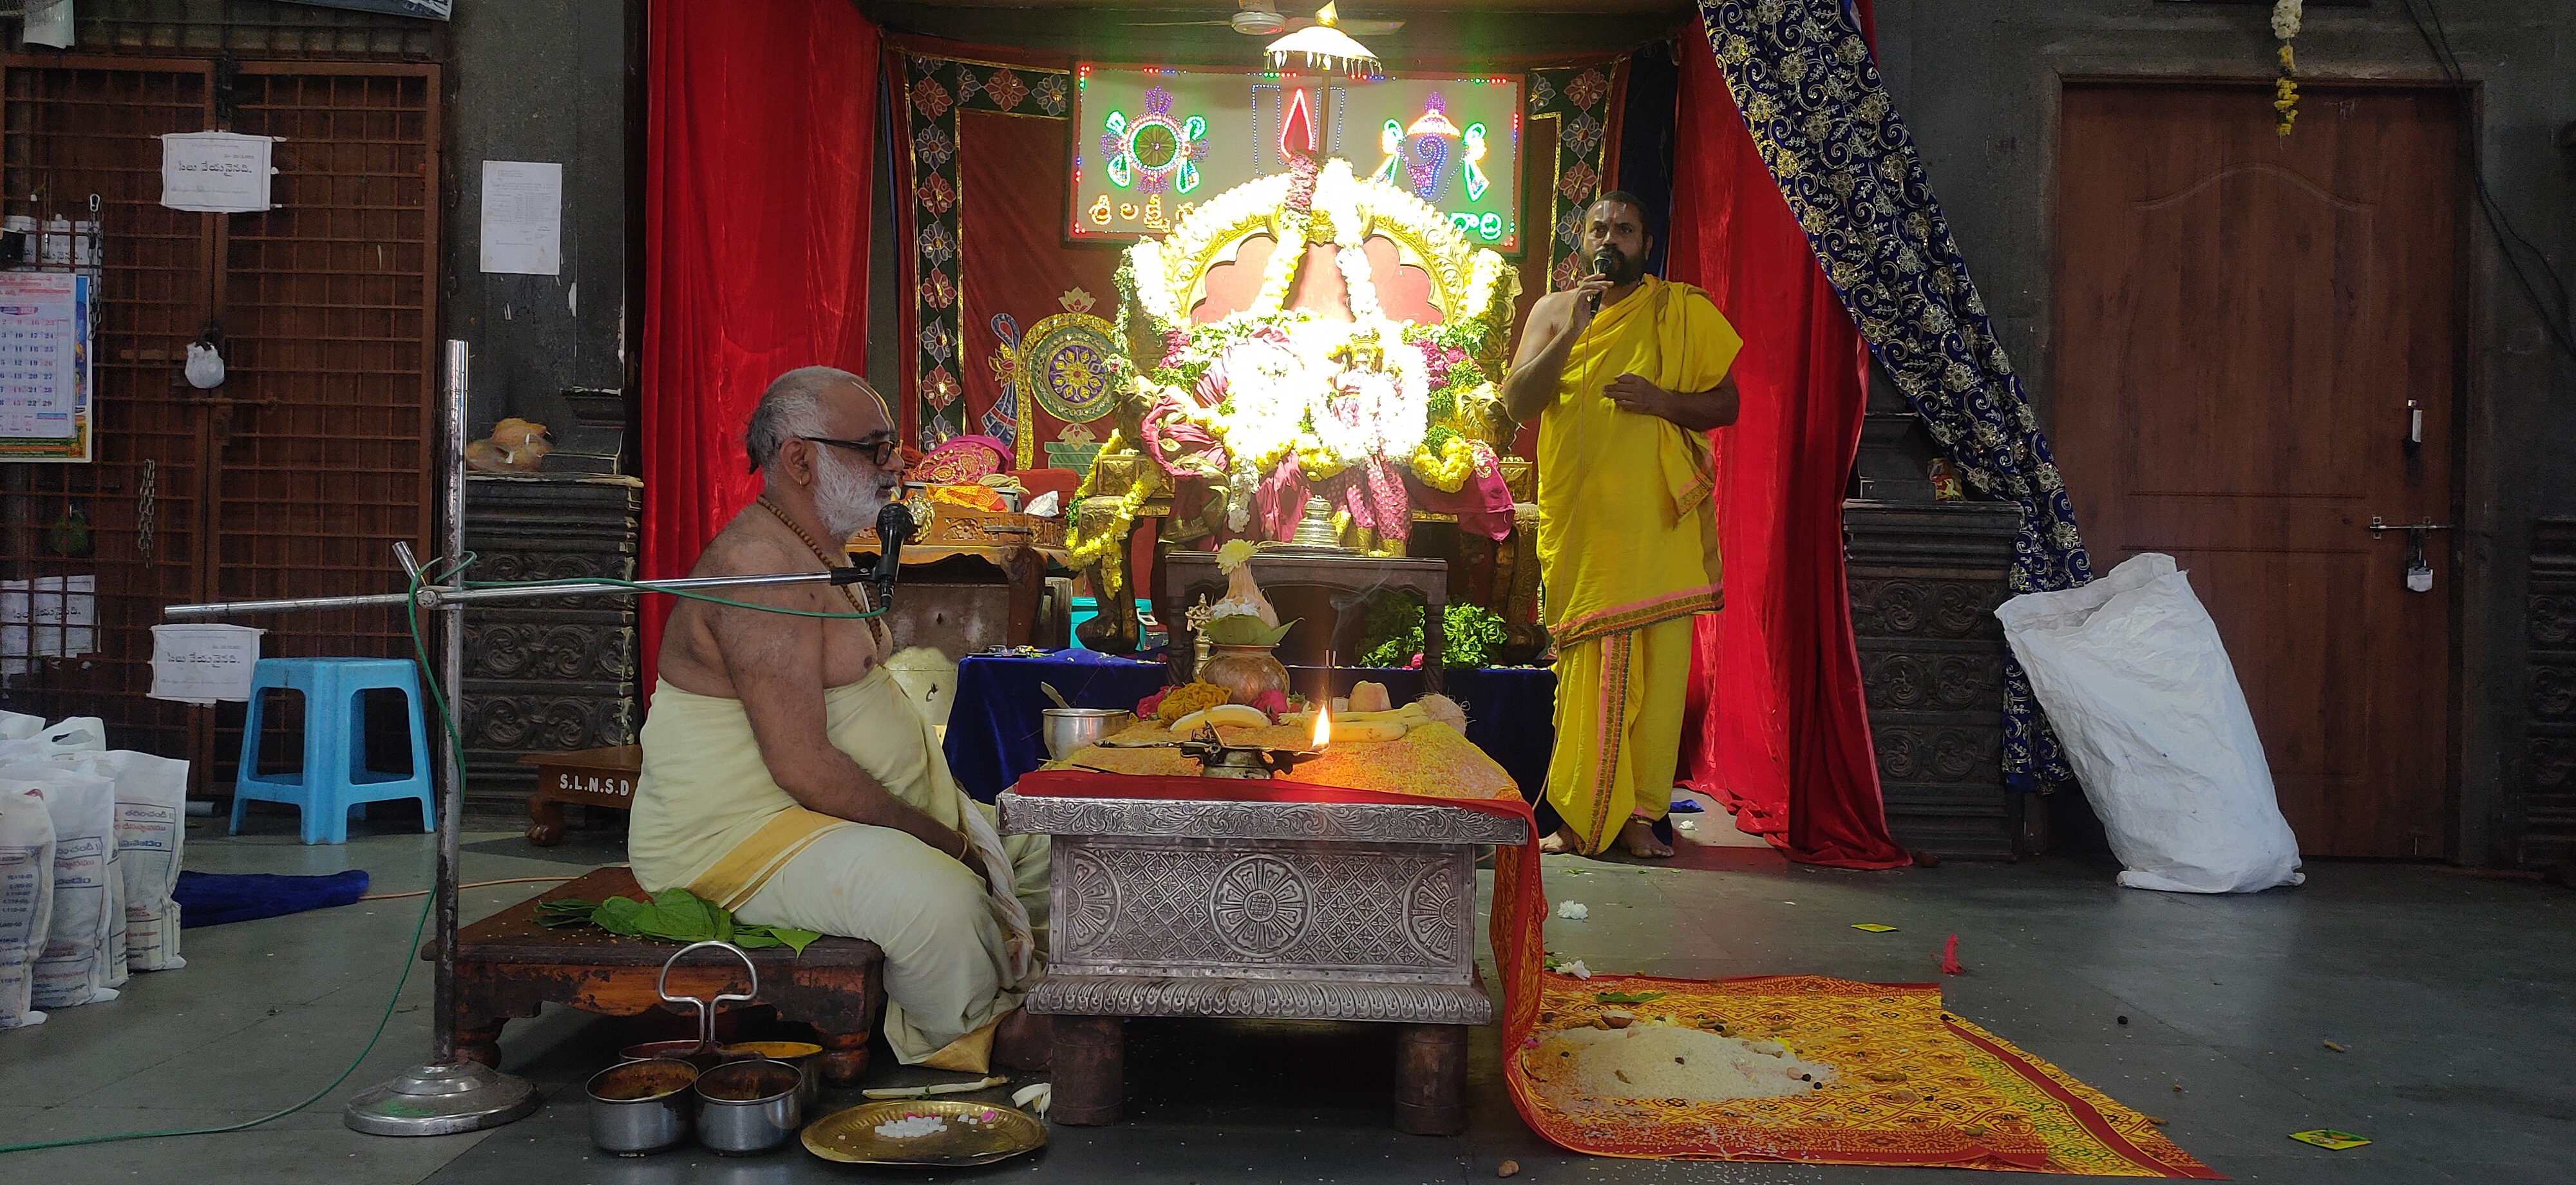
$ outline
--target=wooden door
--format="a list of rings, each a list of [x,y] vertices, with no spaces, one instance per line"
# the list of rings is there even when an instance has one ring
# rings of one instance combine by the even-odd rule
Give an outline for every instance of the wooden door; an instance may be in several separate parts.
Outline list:
[[[402,580],[388,549],[395,539],[431,553],[432,364],[437,266],[438,67],[416,64],[257,62],[220,76],[210,61],[8,57],[0,134],[6,213],[37,213],[101,193],[106,287],[99,339],[96,465],[0,465],[0,575],[96,574],[99,652],[73,661],[41,661],[6,677],[9,705],[30,713],[104,716],[114,743],[195,760],[201,787],[229,782],[242,710],[229,705],[212,712],[149,699],[150,628],[166,603],[397,592]],[[215,127],[224,118],[232,131],[275,136],[271,211],[231,215],[189,214],[160,207],[160,133]],[[372,609],[259,620],[268,656],[403,656],[411,649],[402,613]],[[186,343],[211,321],[224,330],[227,381],[203,393],[178,378]],[[62,555],[43,526],[78,505],[91,525],[88,551]],[[293,711],[271,716],[282,731],[296,726]]]
[[[2054,407],[2056,449],[2098,572],[2139,552],[2169,552],[2185,569],[2224,637],[2266,749],[2282,808],[2308,854],[2431,858],[2452,853],[2450,734],[2455,532],[2429,533],[2430,592],[2408,591],[2409,535],[2371,535],[2370,522],[2453,524],[2456,393],[2460,382],[2461,100],[2455,91],[2404,87],[2307,85],[2294,134],[2276,136],[2263,86],[2069,83],[2064,92],[2059,147]],[[2410,399],[2422,412],[2423,442],[2409,451]]]

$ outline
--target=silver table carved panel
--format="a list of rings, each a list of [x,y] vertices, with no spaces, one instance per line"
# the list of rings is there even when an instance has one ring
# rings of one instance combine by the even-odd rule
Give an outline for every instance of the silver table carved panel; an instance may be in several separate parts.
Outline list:
[[[1489,1022],[1492,1009],[1475,973],[1475,856],[1479,845],[1523,843],[1523,822],[1441,806],[1032,797],[1005,792],[998,801],[1002,832],[1053,836],[1053,930],[1048,974],[1028,999],[1032,1012],[1074,1015],[1238,1017],[1474,1025]]]

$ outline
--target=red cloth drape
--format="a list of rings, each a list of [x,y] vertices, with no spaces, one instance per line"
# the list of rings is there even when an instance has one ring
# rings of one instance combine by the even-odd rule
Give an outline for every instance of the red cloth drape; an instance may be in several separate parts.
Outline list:
[[[708,540],[758,493],[740,441],[747,415],[770,380],[794,367],[826,363],[864,374],[871,187],[879,93],[879,30],[849,4],[788,0],[743,0],[721,5],[654,0],[651,15],[641,442],[645,485],[640,570],[646,579],[685,575]],[[669,600],[642,600],[642,679],[649,695]]]
[[[1841,504],[1856,451],[1866,392],[1866,349],[1757,150],[1696,22],[1683,35],[1669,275],[1705,288],[1746,341],[1733,373],[1744,403],[1738,424],[1716,433],[1727,609],[1700,620],[1680,778],[1731,806],[1740,829],[1763,836],[1799,861],[1846,867],[1889,868],[1909,859],[1887,834],[1851,623],[1842,546]]]

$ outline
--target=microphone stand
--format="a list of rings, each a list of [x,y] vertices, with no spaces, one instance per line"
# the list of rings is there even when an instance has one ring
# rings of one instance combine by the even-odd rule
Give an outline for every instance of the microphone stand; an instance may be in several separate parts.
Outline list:
[[[386,1136],[430,1136],[482,1130],[516,1121],[534,1111],[540,1100],[530,1081],[457,1056],[453,1014],[463,778],[456,756],[463,738],[451,735],[439,748],[440,802],[436,823],[435,935],[428,950],[436,966],[430,1060],[356,1096],[344,1108],[344,1124],[355,1131]],[[162,616],[173,621],[197,621],[266,614],[412,605],[446,613],[437,678],[452,716],[463,715],[463,612],[468,604],[550,599],[571,596],[635,596],[645,592],[711,591],[820,582],[842,585],[867,581],[875,583],[882,612],[900,567],[899,551],[916,527],[903,506],[890,503],[878,519],[883,556],[874,568],[847,565],[818,572],[647,580],[628,584],[586,581],[528,586],[469,588],[460,565],[443,585],[426,585],[411,593],[222,602],[165,606]],[[445,344],[445,431],[441,444],[448,559],[455,564],[465,555],[464,474],[469,353],[466,342],[451,340]],[[421,571],[407,543],[396,541],[392,552],[407,576],[417,579]]]

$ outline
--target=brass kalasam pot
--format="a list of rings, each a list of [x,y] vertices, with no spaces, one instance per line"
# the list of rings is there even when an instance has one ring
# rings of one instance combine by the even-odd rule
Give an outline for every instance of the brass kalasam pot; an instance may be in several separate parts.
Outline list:
[[[1214,645],[1211,656],[1198,672],[1198,680],[1227,689],[1230,703],[1251,705],[1266,691],[1278,691],[1283,697],[1289,692],[1289,673],[1275,656],[1275,645]]]

